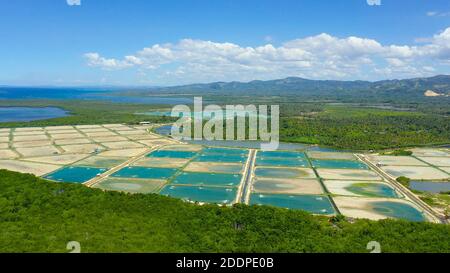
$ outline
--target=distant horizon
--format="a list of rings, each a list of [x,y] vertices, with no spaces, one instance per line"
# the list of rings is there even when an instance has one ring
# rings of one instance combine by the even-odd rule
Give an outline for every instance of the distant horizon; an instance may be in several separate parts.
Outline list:
[[[289,76],[281,78],[277,78],[266,80],[255,79],[248,81],[224,81],[202,82],[196,82],[184,84],[176,85],[157,86],[145,85],[18,85],[0,84],[0,88],[47,88],[51,89],[62,88],[74,89],[78,88],[83,89],[91,88],[95,89],[116,88],[116,89],[129,88],[139,89],[144,88],[165,88],[185,86],[194,85],[205,85],[217,83],[230,83],[235,82],[242,83],[261,82],[265,82],[278,80],[282,80],[290,78],[295,78],[313,81],[326,81],[349,82],[367,82],[374,83],[384,81],[395,81],[419,79],[433,78],[442,76],[450,78],[450,74],[436,74],[436,75],[424,77],[398,78],[375,80],[361,80],[357,79],[351,80],[345,80],[323,79],[315,79],[292,76]]]

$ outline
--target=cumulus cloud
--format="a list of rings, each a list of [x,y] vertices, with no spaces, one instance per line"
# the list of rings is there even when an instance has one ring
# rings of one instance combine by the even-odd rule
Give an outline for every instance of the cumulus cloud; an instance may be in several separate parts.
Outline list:
[[[86,53],[85,57],[89,66],[110,70],[137,68],[140,75],[144,75],[151,80],[157,82],[190,82],[201,81],[266,79],[289,76],[296,76],[314,78],[353,79],[372,79],[377,75],[388,77],[426,75],[436,71],[435,65],[450,65],[450,27],[434,36],[420,46],[400,45],[384,45],[373,39],[358,37],[350,37],[340,38],[324,33],[317,35],[288,41],[278,46],[269,43],[258,46],[250,47],[227,42],[217,42],[201,40],[185,39],[172,43],[151,45],[133,54],[117,59],[104,57],[94,52]]]

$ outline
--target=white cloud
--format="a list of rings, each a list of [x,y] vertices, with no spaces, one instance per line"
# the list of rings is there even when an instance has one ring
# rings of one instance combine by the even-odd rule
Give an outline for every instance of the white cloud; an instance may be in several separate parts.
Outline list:
[[[450,12],[440,12],[434,11],[430,11],[426,13],[427,16],[432,17],[445,17],[450,16]]]
[[[80,6],[81,4],[81,0],[66,0],[67,4],[70,6]]]
[[[254,47],[242,46],[227,42],[216,42],[201,40],[185,39],[173,44],[156,44],[119,59],[102,57],[99,53],[86,53],[85,57],[89,66],[101,68],[107,70],[117,70],[131,68],[137,68],[141,76],[165,83],[182,83],[204,81],[269,79],[290,76],[296,76],[314,78],[350,79],[373,79],[374,75],[381,74],[387,77],[401,77],[426,75],[437,70],[435,66],[444,66],[448,69],[450,62],[450,27],[418,46],[402,45],[384,45],[373,39],[354,37],[339,38],[325,33],[313,36],[288,41],[278,47],[269,43]]]
[[[381,4],[381,0],[367,0],[367,4],[371,6],[380,6]]]

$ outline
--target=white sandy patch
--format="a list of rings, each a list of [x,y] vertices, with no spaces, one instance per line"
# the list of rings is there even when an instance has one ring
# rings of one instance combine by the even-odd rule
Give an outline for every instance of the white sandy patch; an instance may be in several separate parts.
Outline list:
[[[67,139],[55,140],[55,144],[60,145],[80,144],[85,144],[92,143],[92,141],[86,138],[78,138],[74,139]]]
[[[369,170],[362,170],[342,169],[318,169],[317,171],[322,178],[329,180],[381,180],[383,179],[374,172]]]
[[[9,128],[1,128],[0,131],[2,133],[9,133],[11,129]]]
[[[92,137],[92,141],[93,140],[97,142],[115,142],[124,141],[128,141],[128,139],[124,137],[118,136],[108,136],[106,137]]]
[[[75,128],[82,129],[91,129],[98,128],[102,128],[102,126],[100,125],[78,125],[74,127],[77,127]]]
[[[45,127],[45,130],[65,130],[72,129],[75,127],[68,125],[64,126],[51,126]]]
[[[415,156],[419,157],[423,156],[425,157],[440,156],[450,156],[450,153],[446,152],[445,149],[440,149],[422,148],[413,148],[415,149],[411,149],[411,150]]]
[[[35,134],[37,135],[23,136],[15,136],[13,137],[13,141],[31,141],[44,140],[48,140],[49,138],[44,134]]]
[[[9,148],[9,143],[0,143],[0,149],[5,149]]]
[[[387,166],[381,168],[393,177],[397,177],[404,176],[414,180],[437,180],[446,179],[450,178],[449,175],[435,168],[431,167],[409,166]]]
[[[119,134],[124,135],[142,135],[149,134],[145,131],[141,130],[132,130],[128,131],[119,131]]]
[[[23,131],[21,132],[14,132],[13,135],[16,136],[26,136],[39,135],[43,135],[45,134],[44,131]]]
[[[75,145],[64,145],[60,147],[68,153],[75,153],[86,154],[95,153],[93,152],[104,150],[104,148],[96,144],[79,144]]]
[[[383,165],[406,166],[427,166],[427,164],[413,157],[407,156],[384,156],[370,155],[368,157],[371,162],[375,164],[379,163]]]
[[[422,160],[427,162],[432,165],[446,167],[450,167],[450,157],[418,157]]]
[[[75,134],[55,134],[51,135],[51,138],[56,140],[63,139],[72,139],[81,138],[85,137],[83,135],[78,133],[73,133]]]
[[[158,139],[162,138],[160,136],[156,136],[149,134],[145,134],[141,135],[127,135],[126,137],[133,140],[145,140]]]
[[[59,154],[59,151],[53,146],[40,146],[36,147],[22,148],[17,148],[16,151],[22,155],[24,157],[37,157],[41,156],[54,155]]]
[[[117,136],[117,134],[113,132],[109,131],[107,132],[97,132],[87,133],[85,134],[89,136],[90,137],[104,137]]]
[[[68,129],[64,130],[47,130],[47,133],[51,134],[49,135],[58,134],[71,134],[80,133],[77,130],[73,129]]]
[[[450,174],[450,167],[440,167],[440,169]]]
[[[125,131],[134,130],[136,129],[126,126],[120,126],[122,127],[111,128],[112,130],[117,131]]]
[[[119,142],[111,142],[103,143],[101,144],[111,149],[119,149],[136,148],[143,147],[143,145],[135,142],[127,141],[123,141]]]
[[[82,130],[82,132],[87,134],[88,133],[92,133],[107,132],[111,132],[111,131],[105,128],[95,128],[91,129],[80,129],[81,132]]]
[[[141,148],[137,149],[132,149],[116,150],[106,151],[99,153],[99,156],[112,157],[131,157],[136,156],[143,153],[148,149],[145,148]]]
[[[1,149],[0,152],[0,159],[9,159],[18,158],[19,156],[18,154],[13,151],[9,149]]]
[[[10,139],[9,136],[2,136],[4,137],[0,137],[0,142],[9,142]]]
[[[49,140],[40,140],[38,141],[33,141],[17,142],[13,142],[12,145],[13,147],[18,148],[36,147],[43,146],[47,146],[51,145],[51,141]]]
[[[61,166],[56,165],[44,164],[40,163],[30,162],[15,160],[0,160],[0,169],[6,169],[12,171],[24,173],[28,173],[33,174],[37,176],[41,176],[48,173],[52,172],[60,168]]]
[[[41,127],[25,127],[23,128],[16,128],[15,127],[14,132],[22,132],[37,131],[41,131],[44,129]]]
[[[91,155],[87,154],[61,154],[63,155],[49,156],[42,157],[26,158],[21,159],[23,160],[37,162],[41,163],[45,163],[61,165],[66,165],[71,164],[89,156]]]

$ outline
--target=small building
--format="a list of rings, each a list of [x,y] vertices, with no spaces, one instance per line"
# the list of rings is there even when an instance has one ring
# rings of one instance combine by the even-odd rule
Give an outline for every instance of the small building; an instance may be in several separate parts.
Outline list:
[[[149,125],[152,123],[148,121],[143,121],[138,123],[140,124],[138,125]]]

